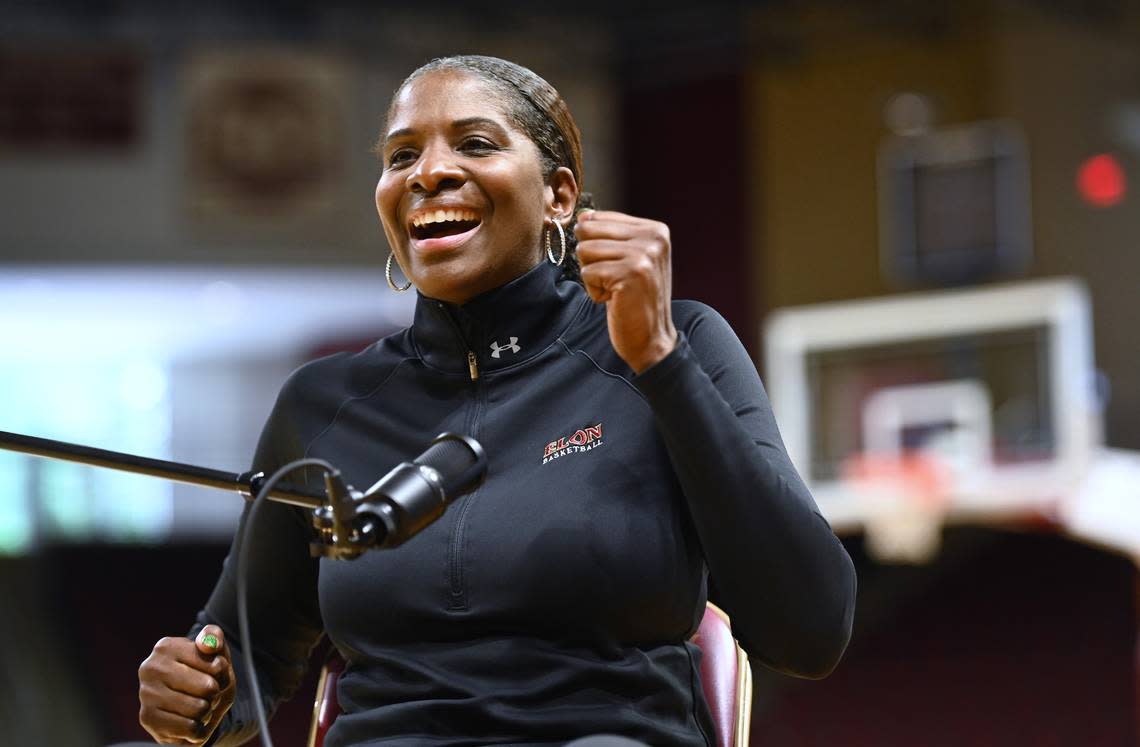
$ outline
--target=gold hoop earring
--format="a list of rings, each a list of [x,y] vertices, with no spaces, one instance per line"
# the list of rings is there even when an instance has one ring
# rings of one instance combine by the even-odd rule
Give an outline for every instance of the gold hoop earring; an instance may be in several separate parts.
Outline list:
[[[549,261],[556,266],[561,266],[565,258],[567,246],[567,241],[565,232],[561,224],[556,220],[552,220],[552,224],[557,229],[560,236],[560,254],[556,260],[552,250],[549,228],[544,233],[544,238],[545,248]]]
[[[396,292],[403,292],[408,290],[412,284],[410,280],[402,287],[396,285],[393,279],[392,272],[392,265],[394,253],[390,252],[386,262],[386,267],[385,272],[387,283],[392,290]]]

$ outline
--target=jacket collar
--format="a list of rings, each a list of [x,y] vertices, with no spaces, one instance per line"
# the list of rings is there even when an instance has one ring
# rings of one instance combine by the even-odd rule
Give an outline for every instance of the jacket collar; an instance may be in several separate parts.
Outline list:
[[[414,342],[421,357],[429,366],[446,371],[469,374],[468,352],[474,353],[480,373],[492,371],[521,363],[535,357],[555,341],[570,323],[588,297],[579,283],[562,278],[562,268],[543,261],[520,277],[458,306],[418,294],[412,329]]]

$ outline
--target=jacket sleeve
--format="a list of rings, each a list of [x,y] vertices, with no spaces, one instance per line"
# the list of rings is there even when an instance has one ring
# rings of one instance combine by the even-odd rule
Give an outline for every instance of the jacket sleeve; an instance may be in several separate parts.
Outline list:
[[[318,560],[309,556],[310,530],[306,512],[301,508],[268,501],[258,508],[254,523],[246,530],[250,553],[247,586],[252,654],[267,715],[272,715],[277,705],[290,697],[302,681],[310,655],[324,633],[317,598]],[[194,638],[204,625],[212,623],[221,626],[231,653],[237,681],[237,692],[233,705],[207,744],[228,747],[241,745],[258,733],[258,723],[238,632],[237,595],[237,555],[232,545],[216,586],[188,635]],[[268,475],[304,453],[290,407],[296,377],[286,384],[261,435],[252,468]],[[284,480],[301,483],[302,474],[298,471]],[[246,505],[241,523],[246,526],[250,507]]]
[[[731,615],[734,633],[751,655],[777,671],[806,678],[823,678],[837,665],[851,635],[857,578],[850,558],[824,518],[787,455],[756,368],[728,324],[712,310],[704,306],[679,335],[678,345],[668,356],[632,380],[648,401],[685,495],[720,604]]]

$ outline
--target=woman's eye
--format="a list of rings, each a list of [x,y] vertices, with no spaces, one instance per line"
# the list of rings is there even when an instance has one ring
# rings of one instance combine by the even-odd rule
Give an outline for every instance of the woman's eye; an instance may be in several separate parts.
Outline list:
[[[393,167],[405,165],[414,161],[415,157],[414,152],[405,148],[394,151],[388,158],[388,166]]]
[[[472,137],[464,140],[461,144],[460,149],[465,151],[482,152],[489,152],[498,150],[498,146],[486,139],[481,137]]]

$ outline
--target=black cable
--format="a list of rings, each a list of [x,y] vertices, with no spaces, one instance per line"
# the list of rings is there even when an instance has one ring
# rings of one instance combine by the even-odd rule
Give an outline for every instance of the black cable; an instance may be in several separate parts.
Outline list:
[[[247,671],[254,702],[263,747],[273,747],[268,727],[268,721],[262,699],[250,641],[248,611],[246,595],[249,555],[247,551],[246,532],[248,527],[253,524],[255,514],[267,498],[274,485],[286,475],[302,467],[318,466],[331,473],[338,471],[329,462],[314,458],[305,458],[288,463],[274,473],[264,482],[249,509],[243,516],[237,531],[237,595],[239,634],[243,660]]]

